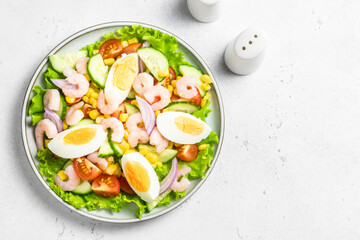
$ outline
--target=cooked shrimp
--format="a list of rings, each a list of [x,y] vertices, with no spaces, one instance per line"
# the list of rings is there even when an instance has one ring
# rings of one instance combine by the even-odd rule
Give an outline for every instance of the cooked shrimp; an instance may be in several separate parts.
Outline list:
[[[69,77],[72,75],[78,73],[72,68],[66,68],[65,70],[64,68],[63,74],[64,76]]]
[[[197,95],[197,91],[196,87],[195,78],[191,76],[185,76],[176,81],[176,86],[177,92],[179,96],[184,98],[189,99]]]
[[[148,142],[150,137],[149,136],[145,130],[136,130],[132,132],[131,131],[128,137],[128,142],[131,147],[135,147],[140,143],[146,143]]]
[[[111,114],[117,110],[121,102],[119,95],[114,91],[113,90],[109,90],[105,95],[103,91],[100,91],[98,98],[98,107],[101,113],[106,114]]]
[[[56,89],[51,89],[47,90],[43,97],[44,107],[48,108],[49,109],[54,111],[58,111],[60,107],[60,94],[58,90]]]
[[[87,92],[89,88],[89,83],[85,76],[76,72],[69,74],[65,80],[65,85],[62,89],[64,95],[69,97],[80,98],[84,96]]]
[[[178,169],[178,170],[176,178],[173,184],[172,183],[171,189],[178,192],[182,192],[188,188],[190,184],[190,181],[184,176],[187,174],[191,171],[191,168],[189,167],[184,167],[180,169]],[[179,182],[178,179],[182,176],[183,176],[181,180]]]
[[[157,128],[158,127],[155,127],[152,132],[150,136],[150,144],[155,146],[158,153],[164,151],[168,146],[169,141],[161,135],[161,134]]]
[[[115,142],[119,142],[120,143],[122,141],[124,134],[125,131],[123,125],[121,121],[114,117],[113,117],[106,119],[102,120],[101,124],[103,127],[105,132],[109,127],[113,131],[111,136],[111,140]]]
[[[108,162],[103,158],[99,158],[98,156],[98,152],[94,152],[90,154],[85,157],[91,162],[98,166],[101,170],[105,171],[106,170],[108,166]]]
[[[159,110],[167,106],[170,102],[170,95],[168,90],[162,86],[159,85],[148,88],[144,93],[144,96],[146,99],[151,105],[151,106],[154,111]]]
[[[47,119],[41,119],[37,124],[35,130],[35,137],[36,143],[38,150],[42,150],[43,146],[43,134],[46,133],[46,136],[50,139],[54,138],[58,133],[57,127],[56,126],[51,120]]]
[[[76,64],[76,69],[78,73],[82,74],[86,74],[87,72],[87,64],[89,60],[89,58],[87,57],[83,57],[79,58]]]
[[[137,113],[130,115],[127,121],[126,122],[126,127],[130,133],[131,132],[138,130],[145,130],[145,128],[139,126],[143,121],[141,113]]]
[[[83,111],[79,110],[82,106],[83,108],[84,102],[82,101],[79,102],[71,106],[66,114],[65,119],[66,123],[69,125],[74,125],[78,123],[83,117],[84,119],[84,115]]]
[[[68,180],[66,181],[61,180],[59,176],[57,175],[55,175],[54,180],[56,185],[60,187],[61,187],[62,190],[67,191],[71,191],[75,189],[80,183],[80,179],[76,173],[75,173],[73,165],[69,165],[64,171],[64,173],[68,176]]]
[[[138,74],[135,78],[133,85],[134,90],[140,95],[142,96],[146,90],[154,85],[154,81],[153,77],[149,74],[145,72]]]

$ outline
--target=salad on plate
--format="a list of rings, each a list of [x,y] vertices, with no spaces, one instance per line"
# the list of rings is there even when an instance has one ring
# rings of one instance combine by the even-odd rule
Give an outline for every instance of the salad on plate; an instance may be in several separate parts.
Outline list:
[[[100,41],[90,44],[78,51],[58,53],[49,56],[49,66],[45,72],[43,86],[35,86],[28,111],[33,125],[37,149],[38,170],[52,190],[66,202],[76,208],[84,208],[88,210],[107,209],[114,212],[121,211],[126,204],[134,203],[138,206],[136,216],[140,219],[143,214],[163,205],[169,205],[171,201],[185,196],[192,180],[203,178],[213,159],[214,147],[218,142],[218,136],[205,121],[210,111],[211,94],[207,91],[211,88],[212,79],[185,60],[182,53],[178,51],[176,38],[155,29],[134,25],[105,34]]]

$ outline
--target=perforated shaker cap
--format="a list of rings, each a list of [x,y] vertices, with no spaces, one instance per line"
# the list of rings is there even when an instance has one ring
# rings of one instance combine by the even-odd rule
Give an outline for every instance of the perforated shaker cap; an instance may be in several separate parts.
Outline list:
[[[236,39],[234,45],[234,49],[237,56],[242,59],[249,60],[254,58],[258,56],[266,49],[267,41],[267,37],[264,31],[258,28],[249,28],[240,33],[240,34]]]

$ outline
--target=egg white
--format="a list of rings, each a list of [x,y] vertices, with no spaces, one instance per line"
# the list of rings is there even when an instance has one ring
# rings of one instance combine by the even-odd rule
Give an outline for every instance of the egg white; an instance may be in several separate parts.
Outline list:
[[[100,146],[104,143],[107,136],[107,133],[103,129],[102,125],[93,124],[85,125],[72,128],[64,131],[55,136],[48,144],[48,147],[51,152],[63,158],[76,158],[84,156],[98,150]],[[70,144],[64,143],[63,138],[71,132],[82,128],[93,128],[97,129],[96,134],[90,142],[80,145]]]
[[[126,154],[122,156],[121,162],[122,168],[124,172],[125,177],[128,179],[127,172],[124,167],[127,162],[135,161],[139,163],[145,168],[148,173],[150,180],[150,186],[147,192],[141,192],[139,191],[130,184],[130,181],[128,181],[130,186],[140,198],[147,202],[152,202],[155,198],[159,196],[160,186],[156,173],[149,162],[148,161],[144,156],[137,152],[133,152],[133,153]]]
[[[199,142],[210,134],[211,129],[207,123],[197,118],[190,114],[182,112],[176,112],[168,111],[170,112],[165,112],[158,115],[156,121],[157,127],[161,134],[167,139],[173,142],[181,144],[194,144]],[[179,116],[183,116],[191,119],[203,124],[205,129],[198,135],[192,135],[179,130],[175,124],[174,119]]]
[[[128,89],[124,90],[120,90],[118,87],[113,85],[113,75],[115,67],[118,64],[126,58],[135,54],[138,59],[138,57],[137,53],[133,53],[131,54],[123,54],[122,57],[115,61],[115,62],[112,66],[108,74],[107,79],[105,85],[105,90],[104,88],[105,94],[111,89],[115,91],[118,95],[120,98],[121,102],[123,102],[125,100],[129,93],[132,87],[132,86]],[[136,67],[138,70],[138,61],[136,61]],[[138,74],[138,73],[139,72],[135,73]]]

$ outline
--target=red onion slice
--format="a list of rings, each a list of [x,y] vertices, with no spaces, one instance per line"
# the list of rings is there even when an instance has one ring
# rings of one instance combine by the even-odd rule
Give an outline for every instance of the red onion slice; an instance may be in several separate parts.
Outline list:
[[[54,112],[45,107],[44,109],[45,111],[43,117],[44,119],[48,119],[50,120],[56,125],[58,132],[62,132],[63,130],[63,123],[60,117]]]
[[[55,85],[61,89],[64,88],[65,84],[65,80],[63,79],[50,79]]]
[[[147,132],[149,136],[150,136],[155,126],[156,121],[155,114],[151,106],[148,102],[141,98],[137,96],[136,95],[136,99],[138,103],[140,110],[145,126]]]
[[[139,73],[145,72],[144,71],[145,67],[145,63],[142,61],[140,57],[138,57],[138,59]]]
[[[175,180],[177,175],[178,167],[178,162],[176,156],[172,161],[172,165],[170,170],[168,174],[162,181],[160,184],[160,191],[159,195],[163,194],[165,192],[171,187]]]

